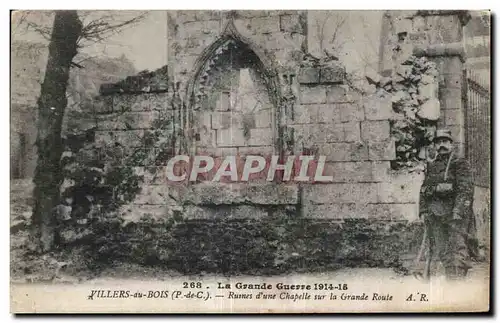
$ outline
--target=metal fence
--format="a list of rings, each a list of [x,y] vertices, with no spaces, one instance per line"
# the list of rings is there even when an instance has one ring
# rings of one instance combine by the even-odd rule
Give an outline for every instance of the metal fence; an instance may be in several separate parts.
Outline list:
[[[466,107],[465,111],[466,143],[466,155],[471,165],[473,177],[475,185],[486,187],[490,187],[491,178],[490,174],[491,142],[491,118],[490,89],[486,82],[478,75],[472,71],[466,70],[464,75],[466,82]]]

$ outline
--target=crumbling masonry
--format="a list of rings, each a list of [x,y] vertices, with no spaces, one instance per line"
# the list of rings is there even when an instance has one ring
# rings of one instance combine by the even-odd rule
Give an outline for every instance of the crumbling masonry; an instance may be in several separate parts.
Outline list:
[[[307,15],[301,11],[244,11],[169,11],[168,68],[102,87],[97,113],[94,156],[106,163],[106,156],[120,154],[122,161],[131,161],[127,156],[141,152],[132,165],[115,165],[111,167],[131,167],[142,179],[140,193],[118,210],[119,215],[126,223],[135,222],[146,216],[159,221],[180,216],[184,221],[201,220],[210,223],[232,219],[261,221],[266,218],[303,219],[309,223],[327,223],[328,234],[343,234],[342,222],[359,220],[363,223],[403,224],[395,236],[404,240],[405,223],[417,218],[418,193],[421,174],[393,170],[391,163],[397,160],[398,141],[392,129],[395,123],[405,119],[411,111],[433,128],[439,123],[451,127],[459,145],[463,143],[462,126],[453,124],[462,113],[460,81],[461,54],[454,44],[460,40],[461,13],[401,12],[391,18],[394,31],[386,46],[383,73],[372,78],[373,85],[365,92],[348,87],[342,63],[334,59],[310,57],[307,52]],[[333,173],[333,183],[312,184],[256,182],[231,184],[204,182],[176,186],[166,185],[166,162],[175,154],[197,155],[201,153],[216,156],[238,155],[306,154],[325,155]],[[338,248],[349,238],[353,245],[365,243],[363,252],[370,246],[382,250],[378,257],[384,258],[394,241],[363,234],[358,226],[355,232],[338,240],[322,241],[322,249],[336,243]],[[412,72],[407,60],[418,60],[420,56],[432,56],[440,72],[421,83],[404,83]],[[303,224],[301,233],[292,238],[307,244],[318,239],[320,231]],[[355,254],[346,255],[348,247],[332,255],[319,254],[327,262],[337,259],[357,259]],[[444,24],[449,33],[436,40],[434,23]],[[291,247],[290,254],[307,254],[313,247]],[[412,101],[405,109],[393,109],[398,103]],[[193,248],[205,248],[197,242]],[[401,253],[409,252],[406,244]],[[424,105],[427,112],[418,113]],[[196,237],[184,236],[192,242]]]

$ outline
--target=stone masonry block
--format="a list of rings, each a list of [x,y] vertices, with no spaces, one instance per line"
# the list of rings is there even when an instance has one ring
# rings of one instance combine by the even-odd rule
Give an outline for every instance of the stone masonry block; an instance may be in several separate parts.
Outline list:
[[[200,140],[199,142],[201,146],[208,147],[212,147],[216,146],[216,130],[205,130],[200,133]]]
[[[398,181],[392,181],[390,182],[385,182],[377,183],[377,187],[376,189],[378,197],[378,202],[383,203],[413,203],[418,202],[418,195],[416,195],[418,189],[413,182],[409,181],[404,182]]]
[[[320,71],[318,68],[314,67],[304,67],[300,69],[299,76],[299,80],[298,78],[299,83],[304,84],[315,84],[319,83],[320,77]]]
[[[387,161],[394,160],[396,157],[395,141],[392,138],[382,142],[368,142],[368,156],[370,160],[375,161]]]
[[[361,216],[356,210],[357,208],[355,203],[337,203],[335,204],[305,204],[302,209],[302,213],[305,218],[322,219],[327,219],[338,220],[350,218],[356,218]]]
[[[279,16],[280,20],[280,30],[281,32],[298,33],[304,33],[304,31],[300,22],[300,18],[299,15],[293,14],[295,15],[281,15]]]
[[[343,123],[341,124],[343,129],[344,135],[344,141],[349,142],[356,142],[361,140],[361,131],[360,122],[346,122],[348,123]]]
[[[203,207],[191,205],[185,208],[185,212],[184,216],[188,219],[192,220],[197,219],[202,220],[225,219],[257,219],[265,217],[269,214],[264,208],[256,206],[245,205],[225,207],[219,207],[215,208],[209,207]]]
[[[373,161],[372,164],[372,178],[374,182],[389,182],[390,180],[390,176],[391,166],[390,161]]]
[[[252,203],[264,205],[296,204],[297,204],[298,200],[298,189],[297,185],[277,185],[273,183],[268,183],[264,184],[250,184],[245,187],[245,193],[247,201]]]
[[[460,125],[464,125],[464,113],[462,109],[446,109],[448,110],[444,110],[445,125],[448,126]]]
[[[216,130],[223,129],[227,129],[232,127],[237,128],[242,128],[242,118],[241,114],[230,111],[222,112],[216,111],[212,113],[212,129]]]
[[[217,145],[221,147],[231,147],[244,146],[245,144],[245,137],[242,129],[230,128],[228,129],[221,129],[217,130]]]
[[[248,140],[248,145],[251,146],[261,146],[272,145],[273,141],[273,133],[271,128],[260,128],[258,129],[250,129],[250,137]]]
[[[308,105],[302,104],[304,105],[296,106],[294,109],[294,118],[293,123],[296,124],[304,124],[315,123],[318,121],[318,117],[319,109],[320,105],[314,104],[306,104]]]
[[[330,162],[325,164],[325,168],[323,174],[326,176],[333,176],[333,182],[345,183],[348,182],[372,182],[372,166],[371,162]]]
[[[381,120],[377,121],[365,121],[361,122],[361,136],[362,140],[367,141],[382,141],[390,137],[390,125],[388,120]]]
[[[377,183],[337,183],[335,184],[315,184],[304,186],[302,200],[304,205],[311,204],[328,204],[334,201],[338,203],[358,203],[362,201],[365,203],[374,203],[378,202],[377,191]]]
[[[345,203],[334,203],[330,204],[308,204],[303,206],[303,217],[325,219],[356,219],[391,220],[395,221],[408,220],[414,220],[418,217],[417,212],[417,205],[414,203],[383,204],[373,203],[367,204]]]
[[[343,124],[327,124],[325,125],[321,124],[311,130],[317,132],[319,134],[315,137],[321,140],[318,142],[334,143],[339,142],[343,142],[345,139],[345,133]]]
[[[248,204],[271,205],[294,204],[298,203],[298,189],[296,185],[277,185],[274,183],[259,184],[229,183],[203,182],[189,187],[189,191],[184,196],[185,202],[188,202],[199,205],[215,205]]]
[[[267,109],[265,110],[261,110],[256,112],[255,115],[255,127],[258,128],[267,128],[271,127],[272,119],[272,111],[271,109]]]
[[[280,21],[279,16],[274,16],[272,17],[266,17],[252,18],[250,24],[252,32],[253,35],[257,35],[271,33],[280,31]]]
[[[348,102],[347,99],[347,90],[345,87],[337,85],[328,85],[327,88],[327,102],[330,103],[341,103]]]
[[[197,119],[198,125],[199,126],[205,129],[212,129],[212,113],[209,111],[203,111],[197,115]]]
[[[368,147],[361,143],[327,143],[319,146],[319,154],[325,155],[327,161],[359,161],[368,160]]]
[[[328,85],[327,92],[327,103],[360,103],[362,96],[361,92],[348,90],[348,88],[343,85],[334,84],[332,85]]]
[[[400,221],[404,220],[411,221],[418,219],[418,207],[416,203],[390,203],[386,204],[384,203],[368,204],[365,208],[366,212],[363,212],[371,219],[387,220],[396,221]]]
[[[393,114],[391,98],[389,95],[381,96],[377,94],[373,94],[363,98],[363,104],[365,112],[365,116],[367,120],[389,120]]]
[[[218,34],[221,28],[219,20],[209,20],[207,21],[195,21],[183,23],[183,27],[184,31],[187,35],[198,36],[210,34]]]
[[[339,65],[334,65],[336,66],[330,66],[321,68],[320,73],[320,82],[324,84],[326,84],[343,83],[345,76],[345,69],[343,66]]]
[[[241,156],[255,155],[256,156],[268,156],[273,155],[273,147],[271,146],[256,146],[254,147],[239,147],[238,150],[238,154]]]
[[[302,104],[321,103],[326,103],[326,88],[323,86],[301,86],[300,89],[300,101]]]
[[[344,103],[342,104],[337,104],[336,106],[340,113],[340,121],[343,122],[360,121],[364,120],[364,112],[362,106],[355,104]]]
[[[340,110],[337,105],[331,104],[322,104],[318,105],[318,122],[321,123],[339,123],[341,118],[340,117]]]

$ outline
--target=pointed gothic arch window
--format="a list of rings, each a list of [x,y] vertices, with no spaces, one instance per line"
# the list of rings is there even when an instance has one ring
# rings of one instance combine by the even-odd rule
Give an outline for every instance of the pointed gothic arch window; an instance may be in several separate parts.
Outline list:
[[[193,90],[195,96],[194,113],[198,116],[197,121],[200,125],[197,146],[209,148],[237,148],[239,153],[248,151],[250,146],[253,152],[269,153],[272,149],[273,143],[273,121],[274,105],[271,98],[269,80],[258,56],[244,43],[235,39],[228,37],[206,61],[199,74]]]

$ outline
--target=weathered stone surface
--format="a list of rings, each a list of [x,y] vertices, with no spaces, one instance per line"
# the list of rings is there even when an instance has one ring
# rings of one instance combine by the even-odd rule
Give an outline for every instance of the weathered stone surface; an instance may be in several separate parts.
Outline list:
[[[365,116],[367,120],[388,120],[392,118],[393,112],[392,107],[392,103],[390,95],[381,95],[377,93],[369,96],[363,97],[363,104],[365,111]]]
[[[348,90],[348,88],[344,85],[333,84],[328,86],[327,93],[327,103],[357,103],[361,102],[362,96],[360,92],[352,90]]]
[[[342,126],[344,134],[344,141],[349,142],[356,142],[361,140],[361,129],[360,122],[346,122],[348,123],[343,123]]]
[[[320,104],[322,105],[318,105],[318,122],[321,123],[336,123],[340,122],[340,110],[337,105],[331,104]]]
[[[318,121],[318,117],[319,109],[321,105],[315,104],[301,104],[303,105],[295,106],[294,109],[294,118],[293,123],[296,124],[305,124],[314,123]]]
[[[339,64],[334,66],[322,67],[320,71],[320,82],[326,84],[343,83],[345,76],[345,67],[344,67]]]
[[[326,176],[333,176],[333,182],[343,183],[350,182],[370,182],[373,180],[372,171],[372,166],[371,162],[330,162],[325,164],[325,168],[323,174]]]
[[[195,36],[207,35],[212,34],[216,35],[220,32],[221,24],[219,20],[209,20],[207,21],[197,21],[187,22],[183,23],[184,32],[188,35]]]
[[[271,17],[262,17],[252,18],[250,23],[252,32],[252,34],[257,35],[269,33],[278,32],[280,31],[280,21],[279,16],[275,16]]]
[[[287,14],[283,14],[279,16],[280,18],[280,31],[290,33],[304,33],[303,27],[300,21],[300,16],[297,14],[293,14],[291,15]]]
[[[227,207],[220,207],[220,206],[212,208],[210,207],[206,207],[194,206],[190,205],[185,207],[184,217],[187,219],[218,219],[216,218],[225,219],[259,219],[268,216],[268,211],[261,207],[247,205],[243,205]]]
[[[421,100],[425,100],[438,97],[438,84],[436,83],[431,83],[427,84],[423,84],[418,86],[418,90],[419,96]]]
[[[103,114],[112,113],[113,111],[113,96],[99,96],[93,103],[93,107],[97,114]]]
[[[412,203],[398,204],[363,204],[349,203],[335,204],[312,204],[304,206],[303,211],[303,215],[308,218],[333,219],[362,219],[385,220],[392,220],[396,221],[403,220],[414,220],[416,217],[416,204]]]
[[[327,161],[360,161],[368,159],[368,146],[364,145],[360,143],[328,143],[319,146],[319,153],[325,155]]]
[[[305,205],[313,203],[314,204],[327,204],[333,201],[340,203],[358,203],[361,201],[364,203],[374,203],[378,202],[377,191],[377,184],[373,183],[339,183],[335,184],[313,184],[304,186],[302,200]]]
[[[157,220],[165,219],[169,217],[168,207],[165,205],[151,205],[133,204],[125,206],[120,209],[120,215],[125,222],[125,223],[134,223],[138,222],[143,218],[147,216]]]
[[[163,205],[167,204],[169,197],[168,198],[169,187],[166,185],[143,185],[140,193],[139,193],[134,201],[134,204],[144,204],[159,205],[157,204]]]
[[[464,125],[464,113],[462,109],[446,109],[444,111],[445,125],[447,126],[460,125]]]
[[[304,67],[300,69],[298,81],[302,84],[315,84],[319,83],[320,77],[320,71],[318,68],[314,67]]]
[[[345,141],[345,129],[344,124],[330,124],[322,125],[323,124],[315,126],[310,130],[317,135],[312,137],[319,143],[321,142],[332,143]]]
[[[222,129],[227,129],[232,127],[237,128],[243,128],[242,121],[242,115],[231,111],[223,112],[217,112],[212,112],[212,128],[217,130]]]
[[[402,17],[399,17],[395,19],[393,23],[394,25],[394,30],[396,34],[403,33],[408,33],[412,31],[413,30],[412,25],[412,21],[413,20]]]
[[[238,150],[238,154],[241,156],[253,155],[262,156],[268,156],[273,155],[273,147],[271,146],[256,146],[254,147],[239,147]]]
[[[199,143],[201,146],[208,147],[212,147],[216,146],[216,130],[205,130],[200,133]]]
[[[248,145],[251,146],[261,146],[272,145],[273,141],[273,132],[271,128],[260,128],[258,129],[250,129],[250,137],[248,140]]]
[[[95,138],[95,143],[96,147],[104,147],[112,143],[113,141],[114,135],[113,137],[113,132],[107,131],[96,131]]]
[[[434,121],[438,120],[440,116],[440,103],[438,99],[437,98],[433,98],[426,101],[422,104],[417,112],[417,116],[418,116],[423,119]]]
[[[342,122],[359,121],[364,120],[364,114],[363,107],[357,104],[353,104],[343,103],[345,104],[340,104],[336,105],[337,109],[339,110],[340,116],[340,121]]]
[[[134,173],[139,176],[143,176],[143,184],[148,185],[166,185],[167,179],[167,166],[154,166],[148,165],[146,166],[142,166],[134,167]]]
[[[255,116],[255,127],[258,128],[267,128],[271,127],[272,117],[272,109],[268,109],[264,110],[256,111]]]
[[[373,219],[381,219],[385,220],[398,221],[402,220],[411,221],[418,219],[418,208],[417,204],[413,203],[391,203],[387,204],[368,204],[364,211],[368,218]]]
[[[375,161],[387,161],[394,160],[396,157],[395,141],[393,139],[389,139],[381,142],[368,142],[368,156],[370,160]]]
[[[144,145],[144,130],[129,130],[127,131],[117,131],[113,132],[113,142],[118,144],[124,147],[139,147]]]
[[[390,176],[391,166],[390,161],[373,161],[372,164],[372,175],[373,181],[378,182],[385,182],[390,181]]]
[[[300,89],[300,101],[302,104],[321,103],[326,103],[326,88],[322,86],[301,86]]]
[[[361,218],[364,216],[357,212],[357,208],[355,203],[338,203],[336,204],[307,204],[303,206],[302,210],[302,214],[305,218],[322,219],[329,219],[338,220],[352,218]]]
[[[274,183],[264,184],[228,183],[221,183],[209,182],[189,186],[189,192],[184,196],[185,201],[200,205],[215,205],[246,204],[250,203],[264,205],[296,204],[298,200],[298,189],[296,185],[278,185]]]
[[[378,183],[376,189],[379,203],[417,203],[419,198],[419,193],[422,181],[422,175],[416,175],[412,176],[401,174],[391,176],[390,182],[384,182]]]
[[[223,129],[217,130],[217,145],[221,147],[231,147],[244,146],[245,144],[245,137],[242,129],[230,128],[228,129]]]
[[[98,117],[97,121],[98,129],[103,130],[121,130],[144,129],[150,129],[154,126],[153,122],[159,118],[159,111],[149,111],[147,112],[127,112],[119,114],[106,115]]]
[[[365,121],[361,122],[361,136],[362,140],[367,141],[384,141],[390,137],[390,125],[388,120],[381,120],[377,121]]]

